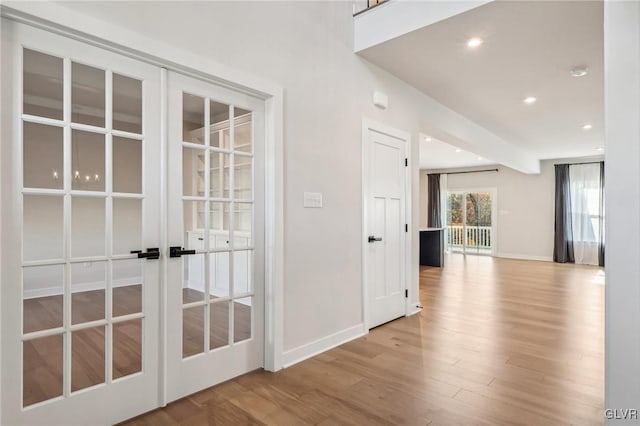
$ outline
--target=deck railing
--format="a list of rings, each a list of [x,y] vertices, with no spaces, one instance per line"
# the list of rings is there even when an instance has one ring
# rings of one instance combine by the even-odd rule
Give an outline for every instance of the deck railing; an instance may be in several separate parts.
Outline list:
[[[466,243],[467,247],[476,247],[490,249],[492,246],[491,226],[466,226]],[[462,247],[465,242],[465,228],[461,225],[447,225],[447,241],[449,247]]]

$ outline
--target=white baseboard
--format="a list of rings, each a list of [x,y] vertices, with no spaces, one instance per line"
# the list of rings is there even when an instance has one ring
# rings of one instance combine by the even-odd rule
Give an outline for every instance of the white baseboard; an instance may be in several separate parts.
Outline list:
[[[407,316],[411,316],[421,312],[422,311],[422,307],[412,306],[410,311],[405,315]]]
[[[283,366],[286,368],[333,348],[352,340],[367,334],[364,324],[359,324],[322,338],[298,347],[284,352],[283,355]]]
[[[27,290],[24,293],[24,299],[29,299],[52,296],[58,295],[62,294],[59,287],[49,287],[51,288],[46,288]],[[86,282],[88,283],[74,284],[72,288],[73,293],[103,289],[105,289],[105,282]],[[130,278],[126,278],[113,281],[112,287],[120,287],[134,285],[138,285],[142,283],[142,277],[132,277]]]
[[[496,252],[495,257],[512,259],[523,260],[543,261],[552,262],[553,258],[552,257],[544,256],[523,255],[517,254],[501,253],[497,253]]]

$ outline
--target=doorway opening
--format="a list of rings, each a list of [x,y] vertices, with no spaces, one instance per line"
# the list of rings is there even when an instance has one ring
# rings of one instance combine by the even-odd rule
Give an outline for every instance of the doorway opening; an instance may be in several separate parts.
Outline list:
[[[450,253],[456,253],[486,255],[493,255],[495,247],[495,212],[494,203],[496,190],[446,191],[446,251]]]

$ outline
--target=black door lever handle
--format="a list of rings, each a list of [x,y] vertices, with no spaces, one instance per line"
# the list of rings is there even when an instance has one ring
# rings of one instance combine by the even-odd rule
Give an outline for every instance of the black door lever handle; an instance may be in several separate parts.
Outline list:
[[[160,253],[159,248],[148,248],[146,252],[144,253],[140,250],[136,250],[129,252],[132,254],[137,254],[138,259],[139,258],[154,259],[154,260],[159,259],[160,255]]]
[[[171,258],[180,257],[183,255],[192,255],[196,254],[196,250],[183,250],[182,247],[178,246],[171,246],[169,250],[169,257]]]
[[[369,236],[368,238],[368,242],[370,243],[378,241],[382,241],[382,237],[377,237],[377,238],[374,236]]]

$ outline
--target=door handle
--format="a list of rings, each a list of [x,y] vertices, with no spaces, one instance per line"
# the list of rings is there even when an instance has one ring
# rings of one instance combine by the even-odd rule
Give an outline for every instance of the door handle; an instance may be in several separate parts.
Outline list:
[[[137,257],[140,258],[152,259],[156,260],[160,258],[160,253],[159,248],[147,248],[146,252],[144,253],[140,250],[136,250],[129,252],[132,254],[137,254]]]
[[[192,255],[196,254],[196,250],[185,250],[181,248],[183,247],[177,246],[171,246],[169,250],[169,257],[172,258],[180,257],[183,255]]]
[[[370,235],[368,238],[368,242],[370,243],[378,241],[382,241],[382,237],[377,237]]]

